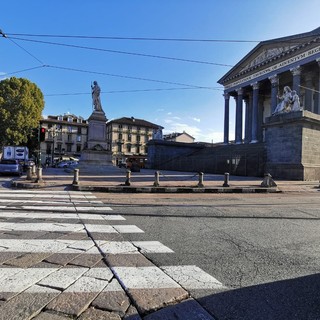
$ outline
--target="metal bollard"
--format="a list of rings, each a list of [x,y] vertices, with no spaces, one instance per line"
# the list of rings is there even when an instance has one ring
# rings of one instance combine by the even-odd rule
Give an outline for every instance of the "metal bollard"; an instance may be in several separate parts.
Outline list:
[[[230,186],[229,183],[229,173],[225,173],[224,176],[224,180],[223,187],[229,187]]]
[[[199,172],[199,178],[198,187],[204,187],[203,180],[203,176],[204,176],[203,172]]]
[[[155,187],[159,187],[160,186],[159,179],[159,175],[160,175],[159,171],[156,171],[155,174],[155,180],[153,186]]]
[[[79,169],[74,169],[74,174],[73,185],[78,185],[79,183]]]
[[[130,180],[131,178],[131,172],[132,171],[128,170],[126,172],[126,179],[125,184],[126,186],[130,186],[131,184]]]
[[[32,174],[33,176],[36,175],[36,165],[32,165],[31,169],[32,167]]]
[[[37,177],[36,182],[42,182],[43,181],[42,176],[42,168],[39,168],[38,166],[37,171]]]
[[[29,166],[27,168],[27,175],[26,180],[32,180],[32,168],[33,167]]]

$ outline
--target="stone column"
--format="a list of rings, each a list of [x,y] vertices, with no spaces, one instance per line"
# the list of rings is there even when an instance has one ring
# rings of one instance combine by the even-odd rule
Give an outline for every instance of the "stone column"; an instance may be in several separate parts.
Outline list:
[[[224,96],[225,101],[224,118],[224,144],[228,144],[229,142],[229,109],[230,95],[227,93],[225,93]]]
[[[279,83],[279,79],[278,75],[274,75],[270,77],[269,78],[269,79],[271,83],[271,114],[274,112],[277,106],[278,87]]]
[[[318,114],[320,114],[320,58],[316,60],[318,64],[318,73],[319,71],[318,80],[318,84],[317,91],[318,91],[316,95],[314,112]]]
[[[312,75],[310,72],[305,75],[305,98],[304,109],[313,112],[313,102],[312,104],[313,93],[312,88],[313,90]]]
[[[296,67],[291,69],[290,70],[293,75],[293,86],[292,90],[295,90],[298,95],[300,96],[300,92],[301,76],[301,67],[299,66]]]
[[[237,92],[236,111],[236,118],[235,137],[235,143],[237,144],[241,144],[242,142],[242,131],[243,111],[243,90],[244,89],[240,88],[236,90]]]
[[[250,143],[251,139],[252,127],[252,102],[251,95],[249,95],[244,99],[245,103],[245,135],[244,142],[246,143]]]
[[[252,117],[252,132],[251,143],[257,143],[258,141],[258,129],[259,125],[258,122],[259,120],[258,115],[259,95],[259,83],[257,82],[250,85],[253,87],[253,98]]]

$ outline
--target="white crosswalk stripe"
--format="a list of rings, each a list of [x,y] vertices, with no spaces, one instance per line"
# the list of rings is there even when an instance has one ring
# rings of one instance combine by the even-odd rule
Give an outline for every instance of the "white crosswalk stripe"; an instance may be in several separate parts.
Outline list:
[[[0,300],[5,302],[22,293],[53,294],[53,296],[88,292],[103,293],[128,291],[134,301],[136,290],[166,290],[170,292],[163,295],[169,300],[164,302],[163,307],[175,297],[180,295],[187,298],[189,294],[184,294],[185,290],[202,289],[224,289],[223,284],[213,277],[194,265],[168,266],[158,267],[143,256],[150,254],[174,254],[173,250],[158,241],[126,241],[121,238],[123,234],[141,234],[145,232],[135,225],[126,224],[126,220],[122,215],[111,214],[112,208],[101,203],[90,193],[56,192],[54,197],[51,192],[18,190],[11,192],[0,190],[0,266]],[[109,261],[112,257],[118,261],[115,266],[109,267],[96,264],[103,258]],[[146,266],[139,266],[138,262],[126,264],[126,259],[134,261],[142,261]],[[0,307],[0,314],[3,306],[4,302]]]

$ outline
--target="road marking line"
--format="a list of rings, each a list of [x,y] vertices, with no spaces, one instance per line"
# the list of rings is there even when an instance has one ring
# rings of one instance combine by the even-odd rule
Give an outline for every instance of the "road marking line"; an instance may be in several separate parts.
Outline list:
[[[165,288],[179,288],[180,286],[171,278],[160,269],[157,267],[113,267],[112,269],[118,278],[125,287],[125,288],[130,289]]]
[[[169,248],[161,243],[157,241],[133,241],[132,243],[137,247],[140,249],[141,253],[155,253],[153,252],[162,253],[173,253],[174,251]]]
[[[184,289],[188,290],[193,289],[217,289],[226,288],[218,280],[207,273],[198,267],[194,265],[187,265],[183,266],[162,266],[161,269],[172,278],[181,285]]]

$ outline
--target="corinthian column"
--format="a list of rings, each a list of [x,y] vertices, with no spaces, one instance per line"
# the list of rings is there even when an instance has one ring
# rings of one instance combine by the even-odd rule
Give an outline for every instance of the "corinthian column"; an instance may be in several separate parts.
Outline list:
[[[258,141],[258,111],[259,93],[259,83],[257,82],[253,84],[250,85],[253,87],[253,100],[252,127],[252,138],[251,143],[257,143]]]
[[[224,118],[224,144],[228,144],[229,142],[229,107],[230,95],[227,93],[224,94],[225,101]]]
[[[235,143],[237,144],[241,144],[242,142],[242,131],[243,111],[243,89],[241,88],[237,90],[236,112],[236,118],[235,137]]]
[[[293,88],[291,89],[295,90],[298,95],[299,96],[300,96],[300,92],[301,76],[301,67],[299,66],[296,67],[291,69],[290,70],[293,75]]]
[[[269,79],[271,83],[271,113],[272,115],[277,106],[277,102],[278,88],[279,80],[278,75],[274,75],[270,77],[269,78]]]

